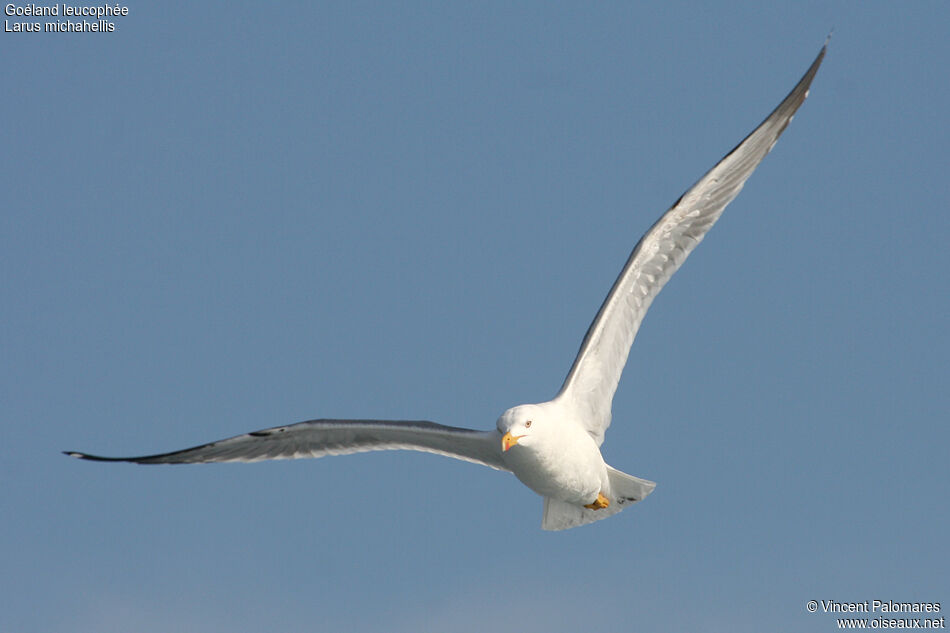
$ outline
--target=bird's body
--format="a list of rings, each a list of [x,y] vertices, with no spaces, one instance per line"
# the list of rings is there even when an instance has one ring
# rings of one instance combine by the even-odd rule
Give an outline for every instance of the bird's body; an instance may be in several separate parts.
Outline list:
[[[611,403],[633,341],[645,314],[656,295],[704,236],[780,136],[804,100],[825,53],[827,42],[811,66],[782,103],[749,135],[679,199],[638,242],[588,330],[570,372],[556,397],[545,403],[521,405],[507,410],[498,420],[494,431],[477,431],[422,421],[348,420],[316,420],[257,431],[179,451],[139,457],[107,458],[72,451],[68,455],[96,461],[125,461],[145,464],[244,461],[314,457],[378,450],[406,449],[440,454],[514,473],[519,480],[544,498],[543,528],[557,531],[605,518],[648,496],[656,484],[618,471],[605,464],[600,448],[611,419]]]
[[[499,427],[510,429],[519,423],[515,420],[532,421],[531,434],[520,439],[515,450],[504,451],[504,462],[520,481],[543,497],[549,497],[580,506],[592,503],[602,491],[609,491],[607,468],[597,444],[581,425],[572,420],[570,413],[562,403],[555,400],[544,403],[518,406],[508,411],[499,420]]]

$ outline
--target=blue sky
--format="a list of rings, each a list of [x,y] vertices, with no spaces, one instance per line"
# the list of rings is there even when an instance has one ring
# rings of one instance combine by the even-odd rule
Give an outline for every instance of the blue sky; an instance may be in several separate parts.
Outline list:
[[[0,34],[3,210],[0,214],[0,514],[3,518],[0,630],[22,632],[354,630],[833,631],[833,617],[804,611],[809,599],[950,601],[948,425],[948,111],[946,3],[825,2],[708,4],[673,3],[265,4],[133,3],[112,34]],[[509,475],[439,457],[399,452],[293,462],[176,467],[80,463],[58,451],[134,454],[171,450],[259,428],[318,417],[419,418],[487,430],[508,406],[551,398],[565,376],[587,326],[637,239],[680,194],[766,116],[804,72],[833,26],[835,35],[808,102],[723,218],[655,302],[640,332],[618,391],[604,455],[618,468],[659,482],[651,498],[610,520],[559,534],[540,531],[541,500]]]

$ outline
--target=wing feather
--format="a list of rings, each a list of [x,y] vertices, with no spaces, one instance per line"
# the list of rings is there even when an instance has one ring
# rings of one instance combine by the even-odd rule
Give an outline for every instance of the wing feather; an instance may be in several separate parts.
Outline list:
[[[69,456],[96,461],[119,461],[143,464],[169,464],[227,462],[250,462],[275,459],[317,458],[329,455],[337,455],[380,450],[412,450],[433,453],[480,464],[501,470],[508,470],[501,459],[501,439],[497,431],[479,431],[442,425],[427,421],[352,420],[321,419],[256,431],[182,450],[165,453],[135,457],[104,457],[78,452],[66,452]]]
[[[736,197],[751,174],[773,146],[807,96],[809,87],[826,53],[827,41],[806,73],[779,106],[752,132],[677,201],[638,242],[588,330],[572,367],[557,397],[574,407],[591,436],[600,444],[610,423],[612,400],[630,349],[643,318],[654,298],[718,219],[727,205]]]

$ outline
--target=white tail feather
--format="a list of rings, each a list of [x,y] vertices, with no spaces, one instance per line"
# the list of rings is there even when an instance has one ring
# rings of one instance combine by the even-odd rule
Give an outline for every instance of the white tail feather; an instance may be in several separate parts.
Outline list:
[[[656,485],[654,482],[632,476],[607,466],[610,491],[606,491],[610,504],[607,508],[593,510],[554,499],[545,496],[542,524],[543,530],[563,530],[593,522],[613,515],[644,498],[652,492]]]

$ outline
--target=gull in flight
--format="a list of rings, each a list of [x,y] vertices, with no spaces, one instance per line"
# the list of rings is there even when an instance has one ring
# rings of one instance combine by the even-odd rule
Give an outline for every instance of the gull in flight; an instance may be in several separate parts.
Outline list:
[[[647,497],[656,483],[620,472],[606,464],[599,450],[611,420],[612,400],[633,341],[644,316],[656,295],[707,233],[781,135],[806,97],[827,49],[827,41],[805,74],[778,107],[755,129],[667,210],[637,243],[583,339],[580,350],[558,394],[550,401],[511,407],[498,418],[495,429],[486,432],[421,421],[319,419],[260,430],[182,450],[138,457],[104,457],[72,451],[65,454],[86,460],[148,464],[176,464],[306,458],[380,450],[412,450],[434,453],[510,472],[544,499],[542,529],[562,530],[606,518]]]

